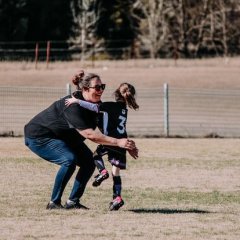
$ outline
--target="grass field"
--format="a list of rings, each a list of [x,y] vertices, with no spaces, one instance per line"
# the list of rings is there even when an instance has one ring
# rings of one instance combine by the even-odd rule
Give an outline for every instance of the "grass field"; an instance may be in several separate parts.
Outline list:
[[[111,193],[112,183],[110,178],[97,189],[91,186],[91,178],[81,203],[88,206],[91,210],[61,210],[49,211],[45,209],[50,196],[53,182],[58,167],[38,158],[25,147],[22,138],[0,138],[0,239],[4,240],[65,239],[75,240],[80,239],[105,239],[127,239],[152,239],[187,240],[204,239],[213,240],[218,239],[237,240],[240,235],[240,227],[239,223],[240,215],[240,139],[135,139],[140,151],[140,156],[138,160],[128,159],[128,169],[123,172],[123,197],[126,203],[118,212],[108,212],[108,204],[111,199]],[[73,182],[72,179],[64,193],[63,200],[66,201]],[[97,145],[89,144],[93,150]],[[108,170],[111,167],[107,164]]]

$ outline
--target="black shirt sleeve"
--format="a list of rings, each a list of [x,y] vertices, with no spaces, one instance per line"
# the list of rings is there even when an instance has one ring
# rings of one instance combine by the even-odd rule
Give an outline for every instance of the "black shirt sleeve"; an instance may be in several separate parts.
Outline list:
[[[90,128],[95,129],[96,127],[97,121],[97,115],[96,113],[86,109],[79,106],[79,104],[72,104],[64,110],[63,114],[65,118],[68,123],[70,128],[75,128],[80,130],[84,130]]]
[[[26,137],[51,137],[65,139],[71,138],[71,136],[77,131],[74,129],[84,130],[90,128],[95,129],[97,122],[97,114],[81,107],[77,104],[73,104],[67,108],[65,105],[65,99],[71,96],[67,96],[57,101],[56,101],[47,108],[38,114],[34,117],[25,125],[24,129],[24,133]]]

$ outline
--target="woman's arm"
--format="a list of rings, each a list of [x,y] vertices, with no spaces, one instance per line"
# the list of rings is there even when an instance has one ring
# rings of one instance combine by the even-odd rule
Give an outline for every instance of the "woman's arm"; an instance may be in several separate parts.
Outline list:
[[[112,137],[107,136],[96,130],[90,129],[81,130],[77,129],[77,130],[83,137],[92,141],[96,143],[105,145],[116,146],[130,150],[136,149],[136,146],[134,141],[126,138],[117,139]]]
[[[83,100],[76,99],[76,98],[72,96],[72,98],[69,98],[65,100],[65,105],[68,106],[69,106],[74,103],[78,103],[81,107],[85,108],[91,111],[97,112],[97,113],[99,112],[99,108],[98,104],[91,103]]]

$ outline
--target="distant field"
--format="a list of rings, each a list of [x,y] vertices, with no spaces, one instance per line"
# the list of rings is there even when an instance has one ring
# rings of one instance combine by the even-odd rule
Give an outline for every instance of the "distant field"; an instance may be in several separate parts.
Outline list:
[[[239,89],[239,76],[240,58],[230,58],[226,59],[220,58],[214,59],[186,60],[180,60],[176,63],[172,60],[159,59],[157,60],[140,60],[118,61],[104,61],[96,62],[94,68],[91,62],[58,62],[50,63],[48,70],[45,63],[39,63],[36,70],[33,62],[0,62],[0,86],[41,86],[62,87],[71,82],[71,78],[78,69],[83,69],[87,72],[93,72],[98,73],[109,88],[116,88],[122,81],[127,81],[133,84],[138,88],[148,87],[161,88],[164,82],[173,87],[178,87],[226,89]]]
[[[108,204],[111,199],[111,193],[112,183],[110,178],[101,187],[96,189],[91,186],[91,180],[82,201],[91,210],[50,211],[44,210],[49,199],[54,178],[58,167],[38,158],[25,147],[22,138],[0,138],[0,240],[26,240],[42,239],[47,240],[72,239],[91,240],[95,239],[106,240],[134,239],[147,240],[163,239],[170,240],[195,240],[204,239],[213,240],[218,239],[237,240],[240,235],[240,227],[239,223],[240,215],[240,139],[135,139],[140,151],[140,156],[138,160],[128,159],[128,169],[123,172],[123,197],[126,203],[124,207],[117,212],[108,212]],[[72,179],[63,197],[63,202],[67,199],[72,183]],[[89,142],[93,150],[96,145]]]

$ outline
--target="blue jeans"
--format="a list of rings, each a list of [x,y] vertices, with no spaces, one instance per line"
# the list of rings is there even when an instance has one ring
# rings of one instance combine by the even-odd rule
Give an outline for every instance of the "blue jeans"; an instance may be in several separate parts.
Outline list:
[[[80,167],[76,176],[72,190],[69,199],[76,202],[80,199],[84,192],[86,185],[93,173],[95,169],[95,164],[94,164],[92,151],[81,140],[73,145],[75,146],[68,145],[64,140],[47,138],[43,137],[39,138],[29,138],[25,137],[25,144],[29,149],[40,157],[50,162],[60,165],[60,168],[56,176],[51,198],[54,203],[61,203],[61,198],[64,190],[68,182],[76,169],[76,165]]]

